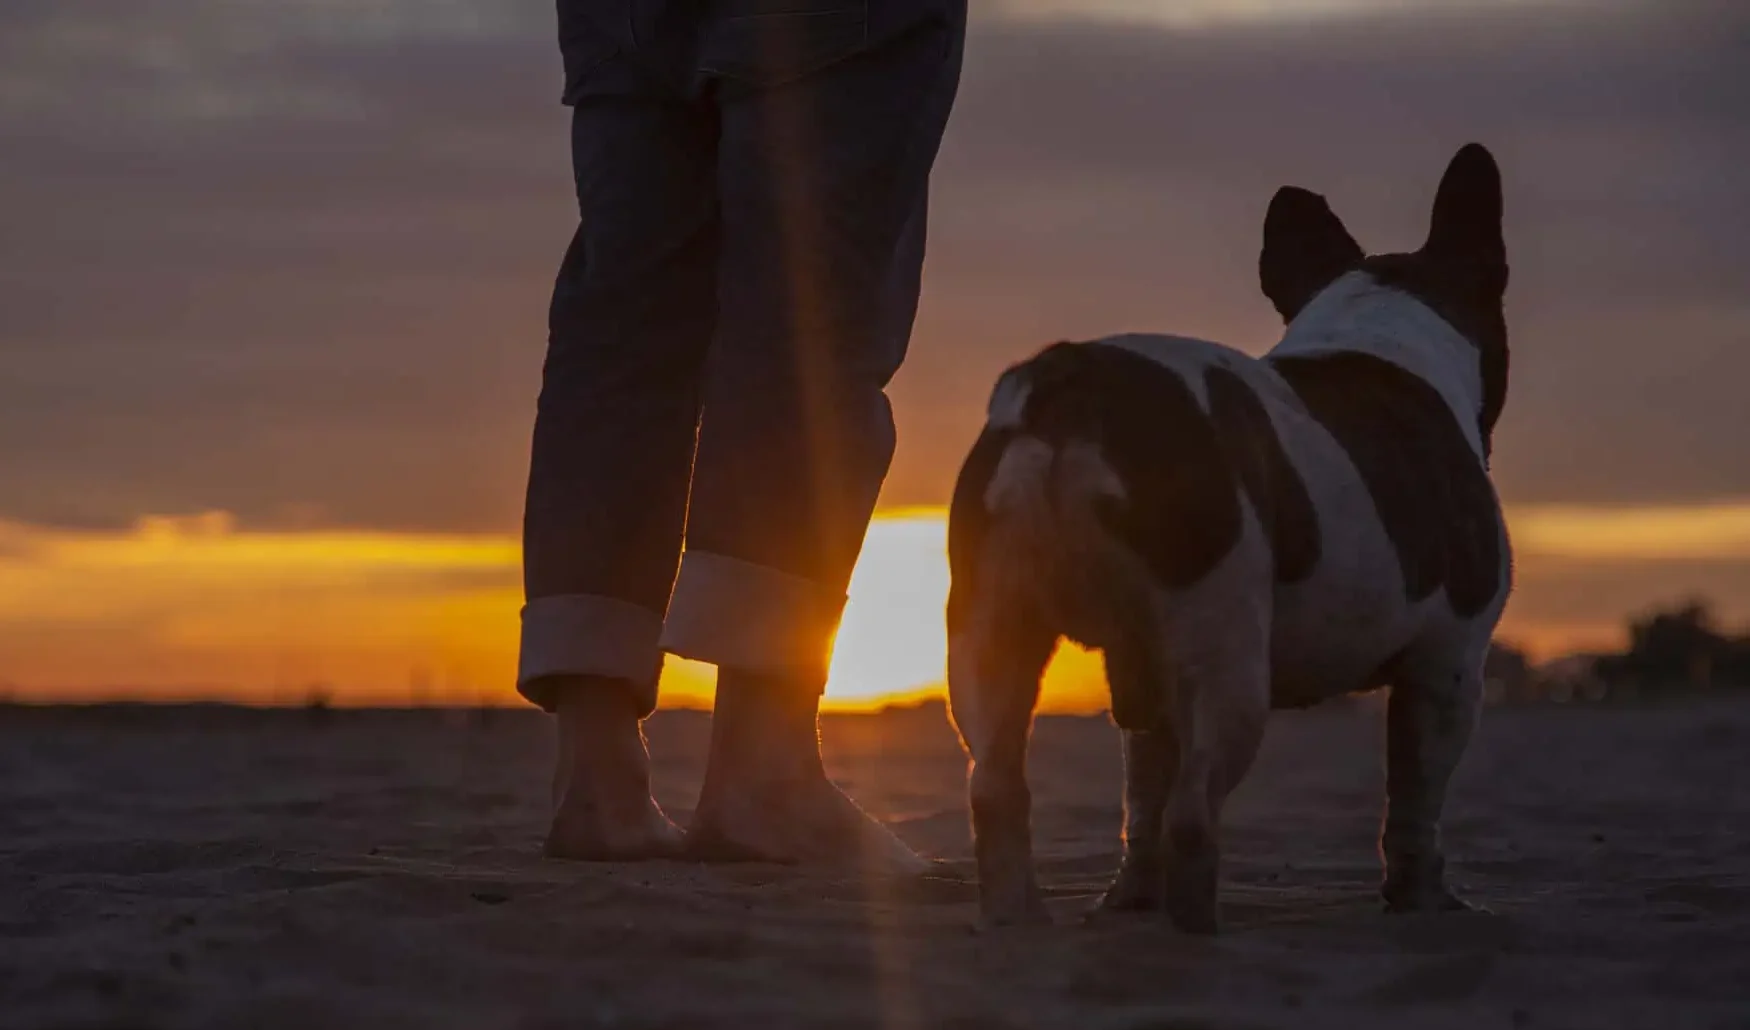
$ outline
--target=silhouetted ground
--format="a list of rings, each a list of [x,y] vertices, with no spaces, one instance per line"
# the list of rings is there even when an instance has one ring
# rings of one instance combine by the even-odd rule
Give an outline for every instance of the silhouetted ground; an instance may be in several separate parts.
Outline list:
[[[774,867],[586,866],[540,860],[549,747],[542,718],[531,712],[491,713],[0,708],[0,1026],[165,1027],[989,1027],[1747,1027],[1750,1007],[1750,704],[1695,704],[1678,708],[1491,709],[1457,784],[1447,834],[1459,883],[1496,915],[1401,920],[1376,911],[1374,836],[1380,797],[1377,713],[1353,708],[1279,715],[1257,768],[1229,811],[1225,936],[1188,940],[1145,917],[1084,925],[1077,916],[1102,888],[1117,856],[1118,760],[1115,732],[1102,719],[1041,719],[1033,763],[1038,851],[1060,925],[1046,930],[975,936],[961,755],[939,708],[830,720],[825,732],[835,775],[917,847],[947,859],[942,878],[908,886]],[[704,715],[674,712],[652,722],[659,797],[682,818],[692,802],[709,722]]]

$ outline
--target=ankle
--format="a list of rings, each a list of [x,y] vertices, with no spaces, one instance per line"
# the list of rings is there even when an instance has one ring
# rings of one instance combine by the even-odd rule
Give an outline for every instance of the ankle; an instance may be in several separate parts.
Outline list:
[[[729,762],[738,767],[753,766],[799,774],[821,772],[818,729],[818,711],[822,688],[811,680],[758,674],[736,669],[720,670],[714,705],[711,747],[712,765]]]
[[[815,738],[822,686],[810,679],[757,673],[727,667],[719,672],[715,694],[714,711],[722,723],[732,728],[748,727],[764,736],[776,736],[780,739]]]
[[[554,712],[562,727],[569,726],[584,728],[613,727],[636,725],[641,721],[634,686],[628,681],[616,678],[591,676],[552,677],[547,688],[554,700]]]
[[[649,760],[634,694],[626,682],[569,676],[556,694],[557,752],[553,786],[554,802],[559,805],[572,796],[646,797],[649,789]]]

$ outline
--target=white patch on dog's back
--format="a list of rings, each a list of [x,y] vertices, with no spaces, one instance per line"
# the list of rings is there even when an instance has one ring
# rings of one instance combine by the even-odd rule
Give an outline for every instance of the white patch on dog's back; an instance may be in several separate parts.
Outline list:
[[[1053,451],[1050,445],[1036,438],[1022,437],[1011,442],[1007,445],[986,487],[983,498],[985,509],[993,514],[1017,510],[1025,506],[1043,504],[1045,491],[1049,488]]]
[[[996,429],[1013,429],[1022,425],[1026,403],[1031,393],[1031,386],[1022,370],[1009,370],[998,379],[987,406],[987,426]]]
[[[1445,319],[1412,294],[1380,284],[1366,271],[1353,271],[1334,281],[1299,313],[1269,356],[1310,355],[1341,352],[1370,354],[1400,366],[1433,386],[1447,403],[1479,462],[1485,453],[1476,416],[1483,404],[1483,386],[1477,348]]]

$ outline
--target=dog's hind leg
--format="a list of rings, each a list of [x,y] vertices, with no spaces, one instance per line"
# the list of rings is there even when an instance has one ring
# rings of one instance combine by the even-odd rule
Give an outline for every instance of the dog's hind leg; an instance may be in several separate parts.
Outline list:
[[[1260,746],[1269,708],[1268,618],[1259,614],[1229,622],[1218,649],[1185,662],[1175,662],[1174,723],[1179,751],[1179,765],[1165,809],[1163,905],[1173,924],[1184,932],[1214,934],[1219,928],[1220,820],[1227,798],[1249,770]]]
[[[1452,893],[1445,881],[1445,862],[1440,840],[1440,821],[1449,782],[1477,722],[1483,689],[1481,656],[1417,661],[1413,656],[1404,661],[1394,677],[1387,704],[1386,811],[1380,842],[1385,871],[1381,894],[1389,912],[1468,910],[1470,906]]]
[[[1100,908],[1109,911],[1135,911],[1159,909],[1162,899],[1162,834],[1164,810],[1178,771],[1179,753],[1171,715],[1173,682],[1163,651],[1162,623],[1148,579],[1127,573],[1109,576],[1109,582],[1127,583],[1107,617],[1109,637],[1102,649],[1106,675],[1113,700],[1113,718],[1123,732],[1124,778],[1123,857],[1115,879],[1101,899]],[[1123,567],[1107,564],[1109,575]]]
[[[1124,794],[1123,857],[1116,877],[1102,898],[1099,907],[1112,911],[1138,911],[1158,909],[1162,901],[1164,867],[1162,857],[1163,813],[1177,773],[1178,759],[1177,743],[1170,727],[1164,725],[1153,730],[1124,730],[1125,790]]]
[[[1057,642],[1057,635],[1041,620],[1030,597],[1003,584],[1001,574],[975,575],[973,584],[954,583],[953,591],[972,591],[955,599],[962,616],[950,627],[948,651],[950,711],[971,760],[969,791],[979,889],[981,922],[988,926],[1049,921],[1034,872],[1030,831],[1030,791],[1026,778],[1026,751],[1042,673]],[[993,560],[982,567],[994,573],[1000,567]]]

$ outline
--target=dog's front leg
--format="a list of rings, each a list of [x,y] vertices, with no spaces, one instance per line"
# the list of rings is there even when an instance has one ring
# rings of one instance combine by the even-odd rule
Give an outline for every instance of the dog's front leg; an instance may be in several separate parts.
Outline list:
[[[1220,821],[1227,797],[1248,772],[1261,744],[1268,708],[1268,673],[1260,659],[1200,670],[1180,677],[1180,716],[1176,719],[1181,749],[1179,766],[1165,813],[1163,838],[1166,852],[1163,906],[1170,921],[1185,933],[1214,934],[1219,925]]]
[[[1472,907],[1454,895],[1445,882],[1445,861],[1440,840],[1440,821],[1449,782],[1476,724],[1483,691],[1480,659],[1409,665],[1395,678],[1387,704],[1387,804],[1380,846],[1385,867],[1382,895],[1389,912],[1466,910]]]

